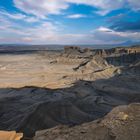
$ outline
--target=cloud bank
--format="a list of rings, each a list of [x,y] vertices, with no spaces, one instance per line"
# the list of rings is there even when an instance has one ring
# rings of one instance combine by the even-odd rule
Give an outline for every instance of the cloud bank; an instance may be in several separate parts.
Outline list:
[[[26,13],[35,15],[43,18],[43,17],[48,15],[49,14],[60,14],[62,11],[67,9],[68,7],[69,9],[70,4],[82,4],[87,5],[92,7],[96,7],[98,10],[99,11],[95,12],[101,15],[105,15],[110,12],[110,11],[119,9],[126,6],[126,7],[131,9],[135,11],[140,10],[140,4],[139,0],[97,0],[99,1],[95,0],[14,0],[14,2],[15,6],[21,10]]]
[[[132,40],[137,43],[140,39],[140,19],[129,21],[120,20],[124,18],[124,15],[119,13],[117,16],[110,18],[111,25],[105,25],[101,23],[95,28],[89,30],[85,32],[76,32],[72,33],[69,31],[65,30],[65,27],[69,28],[67,24],[65,24],[61,21],[49,18],[50,15],[60,16],[64,19],[71,20],[71,23],[75,18],[75,21],[83,19],[89,20],[88,15],[78,12],[77,13],[73,12],[67,13],[67,11],[71,6],[72,4],[77,5],[84,5],[92,7],[98,9],[95,11],[94,9],[93,13],[99,17],[104,17],[112,11],[124,8],[131,10],[129,11],[139,12],[140,6],[139,0],[81,0],[13,0],[14,6],[18,10],[15,12],[9,12],[5,10],[0,10],[0,43],[4,43],[8,41],[8,43],[19,43],[42,44],[108,44],[112,44],[116,43],[117,44]],[[89,25],[84,24],[83,28]],[[73,27],[75,26],[73,23]]]

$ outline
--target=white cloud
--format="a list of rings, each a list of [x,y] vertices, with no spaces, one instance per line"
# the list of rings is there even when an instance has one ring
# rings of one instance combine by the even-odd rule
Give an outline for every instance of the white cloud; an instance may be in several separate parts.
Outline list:
[[[16,20],[20,19],[24,19],[26,16],[22,14],[19,13],[15,14],[11,14],[5,11],[0,11],[0,15],[6,16],[12,19],[18,19]]]
[[[99,39],[107,44],[107,43],[111,43],[113,44],[118,43],[122,43],[126,41],[131,41],[138,42],[140,38],[140,32],[123,32],[115,31],[105,27],[99,27],[99,28],[93,31],[93,33],[94,37]]]
[[[68,15],[67,18],[75,19],[80,18],[86,17],[86,15],[80,14],[71,14],[73,15]]]
[[[104,15],[110,12],[110,11],[118,9],[123,6],[124,2],[124,0],[66,0],[66,1],[79,4],[83,4],[98,8],[98,10],[99,11],[95,12],[101,15]]]
[[[29,23],[33,22],[36,22],[40,20],[40,19],[34,16],[28,16],[24,14],[18,13],[9,13],[6,11],[2,10],[1,12],[0,10],[0,17],[11,18],[9,19],[17,20],[21,20],[27,22],[31,22]]]
[[[14,0],[15,6],[26,13],[32,14],[43,18],[47,15],[50,14],[60,14],[62,9],[63,10],[64,10],[68,8],[70,3],[79,4],[83,4],[88,5],[94,7],[96,7],[100,10],[97,13],[104,15],[113,10],[120,8],[124,3],[124,1],[118,0],[113,1],[113,0],[95,0],[23,0]]]
[[[13,17],[13,15],[8,13],[1,13],[0,16],[0,34],[1,38],[0,39],[1,43],[6,43],[4,42],[13,43],[22,43],[41,44],[108,44],[123,43],[123,42],[131,40],[135,42],[135,41],[139,41],[140,37],[140,32],[119,32],[102,26],[93,31],[86,34],[69,34],[66,30],[64,35],[63,31],[63,27],[64,26],[59,23],[52,21],[48,21],[40,20],[37,24],[30,26],[21,26],[23,25],[19,23],[21,22],[16,22],[18,18],[18,20],[20,20],[20,16],[15,18],[15,14],[17,16],[15,13]],[[27,18],[29,16],[23,16],[23,20]],[[13,19],[15,20],[11,20],[11,18]]]
[[[95,12],[101,15],[105,15],[110,12],[110,11],[119,9],[125,7],[127,7],[133,10],[140,10],[140,4],[139,0],[14,0],[14,2],[15,6],[24,12],[28,14],[32,14],[37,16],[41,18],[45,18],[48,14],[60,14],[62,10],[66,10],[70,5],[71,3],[76,4],[83,4],[88,5],[94,7],[95,7],[99,10]]]
[[[112,32],[112,30],[108,28],[102,26],[100,27],[96,30],[103,32]]]
[[[129,7],[133,8],[131,9],[135,11],[140,10],[140,1],[138,0],[128,0]]]
[[[62,33],[59,24],[55,24],[50,22],[45,22],[47,21],[42,22],[38,25],[31,27],[33,28],[21,26],[16,23],[14,23],[11,21],[5,21],[5,25],[6,29],[4,29],[0,30],[0,36],[2,36],[1,40],[0,38],[1,43],[6,43],[4,42],[13,43],[22,43],[41,44],[116,44],[131,40],[135,41],[139,41],[140,37],[140,33],[138,32],[132,32],[134,33],[128,32],[118,32],[105,27],[100,27],[90,33],[84,34],[76,34]],[[0,23],[0,27],[3,27],[2,23]],[[12,37],[11,35],[12,33]]]
[[[105,15],[110,12],[114,10],[115,10],[126,7],[131,9],[135,11],[140,10],[140,1],[138,0],[64,0],[71,3],[79,4],[83,4],[98,8],[98,10],[99,11],[95,12],[101,15]]]
[[[63,10],[67,9],[69,5],[65,2],[62,0],[23,0],[25,1],[21,0],[14,0],[14,3],[16,7],[28,14],[32,14],[37,16],[41,18],[45,18],[47,16],[45,15],[52,14],[60,14],[60,11]]]

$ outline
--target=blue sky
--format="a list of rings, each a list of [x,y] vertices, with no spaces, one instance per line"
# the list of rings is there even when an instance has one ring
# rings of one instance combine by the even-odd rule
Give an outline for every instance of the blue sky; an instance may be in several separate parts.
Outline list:
[[[77,0],[0,0],[0,43],[11,43],[43,44],[118,44],[128,42],[140,42],[140,4],[139,0]]]

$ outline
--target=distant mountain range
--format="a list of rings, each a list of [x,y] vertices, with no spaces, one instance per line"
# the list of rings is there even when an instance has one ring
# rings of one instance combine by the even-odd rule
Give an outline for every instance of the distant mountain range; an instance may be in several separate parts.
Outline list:
[[[64,47],[65,46],[78,46],[82,48],[87,48],[100,49],[105,48],[105,49],[109,48],[120,47],[131,46],[136,45],[140,45],[140,42],[136,42],[129,41],[119,44],[96,44],[92,45],[88,44],[82,45],[78,44],[80,45],[76,44],[76,45],[75,44],[67,45],[51,44],[41,45],[37,44],[39,45],[22,44],[0,44],[0,51],[9,50],[7,51],[12,51],[16,50],[14,51],[27,50],[62,50]]]

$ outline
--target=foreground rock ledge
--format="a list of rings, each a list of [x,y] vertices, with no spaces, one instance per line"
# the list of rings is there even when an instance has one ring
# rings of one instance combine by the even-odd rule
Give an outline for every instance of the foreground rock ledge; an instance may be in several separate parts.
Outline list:
[[[34,138],[34,140],[139,140],[140,138],[140,105],[139,103],[135,103],[127,106],[120,106],[115,108],[107,115],[102,119],[76,126],[72,127],[73,126],[59,126],[46,130],[44,130],[36,132],[36,134]]]
[[[23,134],[21,133],[16,133],[16,131],[8,131],[10,132],[6,131],[0,131],[0,140],[20,140],[23,136]]]

